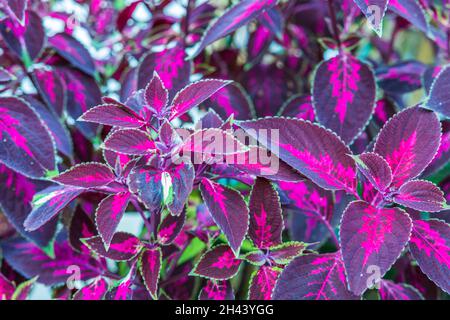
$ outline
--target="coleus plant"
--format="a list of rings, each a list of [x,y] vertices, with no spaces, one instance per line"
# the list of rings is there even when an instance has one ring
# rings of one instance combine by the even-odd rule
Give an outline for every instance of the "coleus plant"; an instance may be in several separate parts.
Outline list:
[[[49,298],[82,300],[177,299],[231,300],[310,299],[351,299],[410,300],[447,298],[450,291],[450,237],[449,192],[450,118],[449,11],[445,1],[408,0],[364,1],[287,1],[283,0],[201,1],[121,1],[73,0],[82,16],[63,11],[58,1],[12,0],[0,2],[1,67],[0,72],[0,299],[43,298],[32,293],[35,282],[46,286]]]

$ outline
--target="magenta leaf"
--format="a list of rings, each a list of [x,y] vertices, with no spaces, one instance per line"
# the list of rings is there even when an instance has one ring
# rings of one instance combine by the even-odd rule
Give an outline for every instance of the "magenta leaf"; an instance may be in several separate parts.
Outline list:
[[[115,176],[110,167],[101,163],[84,163],[76,165],[56,177],[52,178],[52,180],[64,185],[83,188],[92,188],[104,186],[114,181],[115,180]]]
[[[17,286],[12,296],[12,300],[27,300],[28,297],[33,287],[37,280],[38,276],[35,277],[23,282],[18,285]]]
[[[186,213],[184,209],[179,216],[176,216],[169,214],[164,218],[159,226],[158,231],[158,243],[163,245],[167,245],[171,244],[180,233],[185,223],[186,217]]]
[[[199,294],[199,300],[234,300],[234,294],[233,289],[229,281],[225,281],[207,280],[206,284],[201,290]]]
[[[23,224],[27,216],[32,211],[31,202],[35,194],[39,191],[48,186],[48,182],[34,181],[20,174],[13,171],[0,163],[0,187],[0,209],[4,214],[8,220],[21,235],[37,244],[40,247],[46,247],[50,246],[55,234],[56,228],[56,221],[49,223],[38,231],[34,232],[26,232]]]
[[[162,264],[162,253],[160,247],[150,248],[144,249],[139,258],[138,265],[141,274],[144,281],[145,286],[150,294],[152,298],[156,300],[158,297],[158,284],[161,266]]]
[[[442,114],[443,115],[448,118],[450,118],[450,94],[449,90],[450,76],[450,66],[447,66],[441,70],[433,82],[430,91],[426,105],[430,109]]]
[[[412,233],[409,245],[411,253],[422,271],[435,283],[442,289],[448,293],[450,292],[450,225],[440,220],[432,219],[428,221],[414,220]]]
[[[131,234],[123,232],[116,232],[113,237],[108,250],[105,249],[103,241],[100,236],[95,236],[90,238],[84,239],[84,242],[88,247],[99,255],[113,260],[120,261],[128,261],[135,257],[140,251],[142,247],[141,241],[136,237]]]
[[[441,128],[439,121],[435,113],[419,107],[413,107],[404,110],[396,115],[387,122],[379,134],[374,147],[374,152],[382,156],[388,163],[392,171],[393,180],[392,185],[396,187],[400,187],[405,182],[419,175],[428,165],[434,157],[440,144]]]
[[[269,259],[278,264],[283,264],[281,265],[288,264],[292,260],[302,254],[305,248],[306,248],[306,244],[301,242],[292,241],[286,242],[279,245],[272,246],[269,251]]]
[[[184,88],[176,94],[169,109],[171,111],[169,120],[174,119],[182,115],[194,107],[198,105],[207,99],[212,95],[225,86],[231,83],[230,81],[227,81],[215,79],[205,79],[190,84]]]
[[[257,178],[250,195],[249,206],[249,210],[250,218],[248,235],[253,242],[258,248],[263,249],[276,245],[281,244],[282,240],[281,237],[284,226],[279,197],[273,185],[267,180],[261,178]]]
[[[409,239],[411,232],[412,225],[411,220],[406,212],[398,208],[376,208],[363,201],[353,201],[346,209],[342,217],[340,233],[342,255],[349,284],[350,290],[359,296],[367,289],[376,284],[381,279],[372,279],[374,270],[382,277],[390,268],[400,255]]]
[[[249,223],[249,211],[243,198],[239,192],[207,179],[202,179],[200,187],[201,194],[212,217],[215,222],[221,229],[225,235],[230,245],[236,256],[239,254],[240,248],[248,229]]]
[[[313,107],[312,102],[311,96],[295,95],[287,100],[280,109],[278,114],[279,116],[299,118],[300,119],[308,120],[312,122],[315,120],[315,112]]]
[[[401,301],[410,300],[422,300],[424,299],[421,293],[415,288],[407,284],[403,283],[395,283],[389,280],[382,280],[380,286],[379,292],[381,300],[403,300]]]
[[[375,79],[372,71],[368,65],[348,54],[341,54],[320,64],[315,73],[313,87],[312,99],[317,119],[321,124],[337,133],[345,143],[351,144],[364,128],[367,124],[375,108],[375,100],[376,90]]]
[[[66,103],[65,86],[63,81],[58,73],[52,69],[34,69],[32,75],[33,82],[36,86],[38,91],[48,108],[58,114],[58,116],[62,116]]]
[[[247,120],[253,118],[254,110],[254,105],[243,87],[239,84],[235,82],[232,82],[215,93],[203,103],[206,107],[215,111],[223,118],[227,118],[233,115],[234,119],[241,120]]]
[[[29,104],[20,99],[11,97],[0,97],[0,132],[0,162],[13,169],[27,176],[35,178],[43,177],[47,171],[51,171],[55,169],[55,153],[53,141],[48,130],[36,112],[31,108]]]
[[[437,212],[448,208],[443,192],[434,183],[424,180],[413,180],[407,182],[400,187],[397,194],[396,193],[393,197],[394,202],[413,209],[421,211],[433,212]]]
[[[37,59],[43,51],[46,38],[45,31],[43,27],[42,20],[36,12],[27,9],[25,12],[24,24],[21,24],[14,19],[8,18],[8,17],[0,21],[0,32],[5,43],[26,66],[30,66],[33,60]]]
[[[106,249],[108,249],[110,245],[113,238],[115,232],[119,224],[130,199],[131,195],[127,192],[123,192],[107,196],[101,201],[98,206],[95,215],[95,219],[96,225],[98,232],[104,243]]]
[[[108,284],[106,280],[102,277],[97,277],[89,284],[85,286],[79,290],[74,294],[73,300],[102,300],[108,290]]]
[[[368,152],[370,153],[364,153],[358,156],[353,157],[358,168],[363,174],[378,191],[383,192],[389,187],[392,181],[392,173],[391,169],[386,161],[378,154]]]
[[[383,18],[387,9],[388,4],[389,0],[353,0],[361,10],[366,17],[372,29],[381,37],[382,33],[382,26]]]
[[[412,25],[420,30],[428,35],[429,27],[426,15],[424,11],[421,6],[417,0],[389,0],[388,8],[411,23]]]
[[[284,269],[279,277],[272,296],[273,300],[355,300],[359,298],[352,294],[347,288],[344,266],[339,253],[331,253],[327,254],[309,254],[301,256],[295,259]]]
[[[48,222],[70,203],[74,199],[85,190],[81,188],[61,186],[51,186],[34,195],[33,202],[33,209],[24,222],[25,230],[30,231],[36,230]]]
[[[117,282],[111,290],[107,292],[106,297],[107,300],[131,300],[133,297],[133,293],[132,286],[135,279],[136,278],[137,262],[135,259],[131,264],[130,268],[126,276]]]
[[[74,273],[73,265],[77,266],[80,278],[79,280],[84,281],[96,277],[102,273],[104,266],[94,259],[89,255],[83,255],[75,252],[66,241],[56,241],[54,248],[54,258],[49,257],[40,249],[33,244],[19,238],[14,238],[2,242],[1,245],[5,260],[17,271],[27,278],[38,276],[38,282],[50,286],[58,284],[64,284]]]
[[[306,176],[319,186],[325,189],[336,190],[346,190],[353,193],[356,187],[356,169],[354,161],[350,156],[351,152],[337,136],[330,131],[318,125],[302,120],[286,118],[267,117],[262,119],[239,122],[239,126],[246,130],[249,135],[256,139],[275,154],[282,160]],[[265,135],[269,130],[269,138],[261,134],[258,138],[258,131],[265,128]]]
[[[191,274],[204,277],[211,279],[221,280],[225,280],[231,278],[238,272],[241,261],[235,258],[233,251],[229,246],[225,245],[218,245],[204,254],[197,263],[193,270]]]
[[[0,300],[11,300],[12,297],[15,291],[15,285],[10,281],[2,274],[0,272]]]
[[[248,295],[248,300],[271,300],[273,290],[280,273],[282,270],[276,267],[266,266],[262,266],[251,275],[250,285]]]
[[[122,154],[133,155],[146,155],[155,150],[155,144],[151,138],[149,134],[142,130],[136,129],[125,129],[121,130],[116,130],[109,134],[104,143],[103,147],[108,150],[114,151]]]
[[[242,0],[227,11],[217,19],[212,22],[206,31],[200,43],[193,54],[191,55],[191,59],[198,55],[205,47],[219,39],[224,37],[257,17],[266,10],[272,7],[276,4],[277,0],[262,0],[258,1],[248,0]]]
[[[151,52],[143,57],[139,65],[137,73],[137,85],[138,89],[144,89],[153,77],[153,72],[156,71],[161,79],[165,87],[169,92],[169,97],[172,98],[175,94],[189,83],[189,78],[191,71],[191,63],[185,60],[186,57],[182,46],[178,45],[160,52]]]
[[[85,112],[84,114],[79,117],[78,121],[83,121],[97,123],[112,126],[127,128],[140,128],[144,123],[143,119],[132,110],[122,106],[115,104],[103,104],[94,107]]]
[[[155,114],[162,115],[163,111],[167,105],[168,101],[168,92],[163,83],[157,72],[155,71],[151,80],[148,84],[145,89],[145,99],[149,107],[157,113]]]
[[[64,33],[59,33],[49,38],[48,42],[57,52],[60,55],[65,59],[69,61],[73,66],[91,76],[94,76],[95,72],[95,65],[93,60],[87,49],[77,40],[68,34]]]

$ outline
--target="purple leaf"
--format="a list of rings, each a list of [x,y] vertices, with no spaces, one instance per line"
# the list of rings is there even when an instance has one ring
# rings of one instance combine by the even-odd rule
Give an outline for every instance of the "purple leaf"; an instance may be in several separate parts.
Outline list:
[[[419,175],[428,165],[434,157],[438,149],[440,143],[441,129],[440,123],[435,113],[419,107],[414,107],[403,110],[388,121],[378,135],[374,148],[374,152],[382,156],[388,163],[392,170],[393,180],[392,185],[398,187],[407,181]]]
[[[429,26],[427,20],[426,14],[417,0],[389,0],[388,8],[411,23],[415,27],[427,34],[429,30]]]
[[[317,119],[321,124],[337,133],[347,144],[351,144],[364,128],[367,124],[374,110],[376,90],[375,79],[372,71],[368,65],[348,54],[342,54],[321,63],[316,70],[314,77],[312,98]]]
[[[43,51],[46,37],[40,16],[33,11],[27,10],[25,13],[24,25],[20,25],[17,21],[10,18],[6,18],[0,21],[0,32],[7,46],[16,54],[18,58],[22,60],[25,65],[28,66],[32,63],[32,61],[39,57],[42,52]]]
[[[101,91],[95,80],[89,76],[75,69],[64,67],[66,68],[57,68],[66,85],[67,95],[67,103],[66,108],[68,113],[73,119],[77,119],[89,109],[100,104],[101,104]],[[85,137],[92,138],[96,135],[96,125],[89,123],[77,121],[75,124]]]
[[[97,123],[112,126],[127,128],[139,128],[144,125],[143,119],[132,110],[121,106],[116,104],[103,104],[94,107],[85,112],[77,121],[83,121]]]
[[[135,257],[140,251],[142,247],[141,241],[136,237],[131,234],[123,232],[118,232],[114,234],[108,250],[105,250],[102,238],[99,236],[95,236],[90,238],[84,239],[85,244],[92,250],[101,256],[117,261],[128,261]]]
[[[30,177],[39,178],[44,176],[47,171],[51,171],[55,169],[55,154],[54,145],[50,133],[36,112],[24,101],[20,99],[11,97],[0,97],[0,117],[2,120],[0,123],[0,161],[12,169]]]
[[[204,162],[211,160],[213,155],[218,156],[221,160],[223,155],[231,155],[243,153],[250,149],[244,145],[230,133],[221,129],[211,128],[196,131],[185,139],[179,148],[184,153],[197,153]]]
[[[409,245],[411,253],[422,271],[435,283],[446,292],[450,294],[450,225],[440,220],[432,219],[428,221],[414,220],[412,233]]]
[[[75,211],[70,222],[70,226],[68,228],[68,239],[69,243],[76,251],[81,252],[89,253],[89,249],[84,245],[81,239],[93,237],[97,232],[94,221],[91,218],[82,208],[80,204],[75,210]]]
[[[225,86],[231,83],[230,81],[227,81],[215,79],[205,79],[190,84],[177,93],[174,98],[170,107],[169,108],[171,113],[170,114],[169,120],[174,119],[182,115],[194,107],[198,105],[207,99],[212,95]]]
[[[32,73],[32,78],[35,85],[40,95],[47,106],[50,110],[55,111],[57,115],[61,117],[65,108],[66,103],[65,86],[63,81],[58,73],[52,69],[34,69]]]
[[[256,139],[275,154],[282,160],[306,176],[319,186],[325,189],[336,190],[346,190],[353,193],[356,187],[356,168],[353,159],[349,156],[351,152],[337,136],[324,128],[306,121],[286,118],[267,117],[259,120],[239,122],[239,126],[246,130],[249,135]],[[269,128],[270,137],[264,136],[263,131],[267,135],[267,128]],[[257,136],[261,131],[261,137]]]
[[[242,0],[228,10],[217,19],[212,22],[206,31],[200,43],[193,54],[190,57],[191,59],[198,55],[205,47],[219,39],[224,37],[257,17],[266,10],[272,7],[276,4],[277,0],[262,0],[258,1],[248,0]]]
[[[148,84],[145,89],[145,98],[147,105],[155,111],[158,115],[162,115],[164,110],[167,105],[168,101],[168,92],[163,83],[157,72],[155,71],[151,80]]]
[[[269,258],[277,264],[283,264],[281,265],[287,264],[293,259],[302,254],[305,248],[306,248],[306,244],[299,242],[292,241],[290,242],[286,242],[276,246],[272,246],[269,251]]]
[[[296,182],[306,179],[300,173],[274,155],[275,154],[268,154],[268,150],[264,148],[255,146],[250,146],[249,151],[232,155],[226,155],[225,160],[231,166],[249,174],[275,181],[287,181]]]
[[[281,236],[284,227],[280,201],[278,194],[272,184],[267,180],[258,178],[255,183],[251,192],[249,203],[249,210],[250,218],[248,235],[253,242],[258,248],[263,249],[276,245],[281,244],[282,240]]]
[[[387,9],[388,0],[353,0],[361,10],[368,20],[369,24],[374,31],[381,37],[382,33],[382,26],[383,18]]]
[[[155,164],[149,164],[151,165],[140,166],[133,168],[128,177],[128,185],[131,192],[137,195],[140,200],[152,213],[160,210],[162,206],[163,198],[162,173],[161,169]]]
[[[133,291],[132,289],[133,283],[136,277],[137,262],[135,259],[131,264],[128,274],[116,284],[116,286],[106,293],[106,300],[131,300],[133,297]]]
[[[261,266],[265,264],[267,261],[268,255],[267,257],[266,253],[260,250],[256,250],[258,251],[253,251],[246,254],[240,257],[240,259],[244,260],[252,264],[257,266]]]
[[[448,118],[450,118],[450,66],[447,66],[441,70],[433,82],[430,92],[425,106],[441,114]]]
[[[95,215],[95,219],[96,225],[98,232],[104,243],[106,249],[108,249],[110,245],[116,230],[126,209],[131,196],[128,192],[122,192],[124,193],[119,193],[108,196],[101,201],[98,206]]]
[[[234,294],[233,289],[229,281],[216,281],[208,280],[206,285],[202,288],[199,294],[199,300],[234,300]]]
[[[344,266],[341,260],[339,253],[330,253],[328,254],[309,254],[301,256],[292,261],[282,272],[274,289],[272,297],[275,300],[355,300],[359,298],[348,291],[345,275]]]
[[[203,199],[216,224],[217,224],[225,235],[232,249],[237,256],[239,254],[240,248],[248,229],[249,223],[249,212],[246,204],[240,193],[234,190],[207,179],[202,179],[200,189]]]
[[[206,252],[200,259],[194,268],[191,274],[204,277],[211,279],[221,280],[225,280],[233,277],[238,272],[241,260],[236,259],[233,252],[229,246],[225,245],[219,245]]]
[[[313,107],[312,102],[311,96],[296,95],[287,100],[280,109],[278,116],[291,117],[307,120],[313,122],[315,118],[315,112]]]
[[[407,213],[398,208],[376,208],[363,201],[353,201],[346,209],[342,217],[340,233],[342,255],[349,284],[350,290],[360,296],[364,291],[377,283],[381,278],[391,267],[400,255],[409,239],[411,232],[412,223]],[[380,279],[372,279],[375,271]]]
[[[195,173],[194,168],[190,162],[183,162],[178,165],[172,165],[167,169],[164,172],[170,176],[172,193],[168,197],[172,197],[171,201],[166,204],[171,214],[176,216],[180,215],[184,208],[188,198],[192,190],[195,177]]]
[[[412,60],[398,63],[393,65],[380,67],[376,71],[376,77],[379,85],[384,91],[393,95],[397,95],[411,92],[422,87],[422,76],[426,69],[425,65],[417,61]]]
[[[207,100],[203,102],[206,107],[215,111],[223,118],[227,118],[233,115],[234,119],[241,120],[247,120],[253,118],[254,110],[254,105],[243,87],[239,84],[235,82],[232,82],[215,93]]]
[[[407,284],[403,283],[395,283],[389,280],[382,280],[379,292],[381,300],[403,300],[401,301],[410,300],[422,300],[424,299],[421,293],[415,288]]]
[[[442,191],[436,185],[431,182],[423,180],[413,180],[407,182],[400,187],[397,194],[393,196],[393,201],[399,204],[419,211],[436,212],[443,210],[448,207]]]
[[[33,181],[20,174],[13,171],[0,163],[0,187],[0,210],[4,213],[8,220],[21,235],[37,244],[40,247],[49,247],[54,237],[56,229],[56,220],[48,224],[36,232],[26,232],[23,224],[27,216],[32,211],[31,202],[34,195],[39,191],[48,186],[48,182]]]
[[[68,34],[64,33],[59,33],[49,38],[48,42],[57,52],[60,55],[65,59],[70,62],[73,66],[87,74],[87,75],[94,76],[95,72],[95,65],[93,60],[90,54],[86,48],[77,40]]]
[[[108,150],[114,151],[119,153],[131,155],[146,155],[156,149],[155,144],[151,138],[149,134],[142,130],[136,129],[125,129],[123,130],[118,130],[114,131],[109,135],[104,142],[104,148]]]
[[[80,188],[61,186],[52,186],[43,190],[35,195],[33,201],[33,209],[24,222],[24,226],[27,231],[32,231],[36,230],[48,222],[63,209],[74,199],[84,191],[84,189]]]
[[[248,295],[248,300],[271,300],[273,290],[280,273],[281,273],[281,269],[275,267],[267,266],[263,266],[253,273],[251,277],[249,290]]]
[[[78,280],[84,281],[96,277],[103,272],[103,266],[89,255],[84,255],[77,253],[70,247],[66,241],[56,241],[54,248],[54,258],[51,258],[40,249],[33,244],[19,238],[16,238],[1,242],[1,246],[5,260],[17,271],[27,278],[38,276],[38,282],[49,286],[60,284],[64,284],[69,278],[74,276],[74,265],[78,267],[80,279]]]
[[[56,177],[52,178],[52,180],[64,185],[65,185],[83,188],[92,188],[104,186],[114,181],[115,180],[115,176],[109,166],[99,163],[93,163],[84,163],[76,165]]]
[[[392,173],[391,169],[386,161],[379,155],[375,153],[364,153],[360,155],[353,157],[358,168],[370,182],[378,191],[383,192],[389,187],[392,181]]]
[[[0,67],[0,84],[4,84],[9,82],[16,78],[16,77],[7,70],[2,67]]]
[[[186,217],[186,212],[184,209],[179,216],[176,216],[169,214],[164,218],[158,228],[158,236],[157,234],[158,243],[163,245],[167,245],[171,244],[180,233],[185,223]]]
[[[57,149],[70,158],[74,157],[73,156],[73,147],[71,138],[68,130],[58,117],[58,116],[53,110],[48,108],[42,103],[33,97],[28,95],[23,97],[29,104],[37,113],[43,121],[49,130],[54,141]]]
[[[156,300],[158,297],[158,284],[161,266],[162,264],[162,253],[160,247],[155,247],[146,249],[142,252],[139,258],[138,266],[146,287],[152,298]]]
[[[97,277],[99,278],[95,278],[93,282],[77,291],[74,295],[73,300],[102,300],[108,290],[108,284],[104,278],[102,277]]]
[[[191,63],[185,60],[184,48],[179,45],[174,47],[160,52],[151,52],[142,58],[137,73],[137,84],[138,89],[144,89],[153,77],[153,72],[156,71],[161,79],[165,87],[169,92],[169,97],[172,98],[175,94],[189,83],[189,78],[191,71]]]
[[[10,16],[13,18],[17,19],[18,22],[23,25],[25,22],[25,11],[27,8],[27,4],[28,0],[9,0],[5,3],[9,8],[13,14],[15,16]]]

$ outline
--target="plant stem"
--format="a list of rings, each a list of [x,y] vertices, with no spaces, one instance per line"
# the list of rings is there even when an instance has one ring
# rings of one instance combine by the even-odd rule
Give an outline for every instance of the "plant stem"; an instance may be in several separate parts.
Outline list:
[[[153,231],[151,226],[148,221],[143,210],[142,209],[140,205],[136,199],[137,198],[131,198],[131,202],[136,209],[139,213],[144,221],[144,224],[150,234]]]

